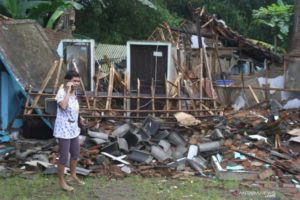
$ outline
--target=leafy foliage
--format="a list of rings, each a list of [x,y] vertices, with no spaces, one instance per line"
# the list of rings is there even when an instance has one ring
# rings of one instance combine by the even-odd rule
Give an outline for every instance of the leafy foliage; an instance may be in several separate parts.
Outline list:
[[[2,6],[2,11],[3,9],[4,13],[11,17],[15,19],[22,18],[26,18],[28,17],[27,13],[28,15],[29,10],[38,5],[42,3],[45,3],[49,1],[38,0],[40,1],[34,0],[2,0],[4,1],[0,1],[0,6]]]
[[[280,46],[286,46],[286,35],[290,21],[290,16],[292,9],[289,4],[293,4],[295,0],[282,0],[275,4],[277,0],[188,0],[190,1],[182,0],[76,0],[72,1],[68,0],[0,0],[0,13],[15,18],[29,18],[36,19],[44,26],[52,27],[64,10],[72,7],[76,9],[76,35],[86,36],[102,43],[124,43],[129,40],[136,39],[142,40],[147,38],[158,25],[166,21],[172,26],[178,26],[183,19],[192,20],[192,8],[202,7],[205,6],[209,13],[216,15],[217,18],[225,21],[229,27],[247,37],[266,42],[273,43],[273,38],[269,35],[275,31],[277,36],[282,39]]]
[[[40,22],[44,23],[43,20],[46,15],[47,22],[46,27],[49,28],[53,28],[54,25],[58,18],[63,14],[65,10],[72,8],[79,10],[83,8],[84,7],[80,4],[76,2],[69,0],[54,0],[50,1],[46,1],[39,4],[30,10],[28,17],[31,18],[35,19],[39,19]],[[51,14],[48,20],[47,16],[49,16],[50,15],[48,14]]]
[[[284,4],[281,0],[277,0],[277,4],[272,4],[265,7],[262,7],[257,10],[253,10],[253,23],[257,25],[263,26],[269,28],[269,29],[275,37],[275,38],[279,38],[282,41],[286,40],[289,30],[291,15],[292,17],[293,6]]]
[[[91,3],[84,9],[77,12],[76,23],[76,33],[90,37],[102,43],[116,43],[123,44],[128,40],[145,39],[150,35],[154,28],[164,21],[168,21],[171,25],[178,25],[180,21],[179,17],[173,15],[173,13],[170,13],[161,0],[153,1],[152,2],[156,9],[151,6],[143,4],[140,0],[126,0],[125,4],[123,0],[103,0],[102,3],[96,1]],[[92,20],[86,20],[88,19],[94,19]]]

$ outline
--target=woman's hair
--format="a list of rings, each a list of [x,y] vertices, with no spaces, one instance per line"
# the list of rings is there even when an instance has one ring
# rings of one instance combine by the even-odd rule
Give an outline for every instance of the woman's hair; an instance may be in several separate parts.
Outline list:
[[[66,80],[70,80],[74,77],[80,77],[79,73],[77,71],[73,70],[68,70],[65,75],[64,79]]]

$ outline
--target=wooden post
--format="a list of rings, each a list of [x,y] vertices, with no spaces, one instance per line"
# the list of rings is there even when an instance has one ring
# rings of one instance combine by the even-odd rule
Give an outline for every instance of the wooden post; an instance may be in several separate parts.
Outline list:
[[[201,47],[200,52],[200,69],[199,69],[200,71],[199,80],[200,96],[200,105],[199,109],[202,110],[202,106],[203,90],[202,80],[203,78],[203,50]]]
[[[268,67],[267,65],[267,61],[265,58],[264,62],[265,76],[265,83],[264,88],[266,88],[265,93],[265,100],[268,101],[269,99],[269,89],[268,91],[269,85],[268,81],[269,73]]]
[[[43,92],[52,76],[58,64],[58,62],[56,59],[53,64],[48,72],[48,73],[42,84],[40,90],[39,88],[38,94],[34,99],[32,103],[32,109],[29,109],[27,113],[28,115],[32,114],[33,109],[37,104]]]
[[[123,90],[124,96],[124,104],[123,102],[124,106],[124,110],[129,110],[128,107],[128,97],[127,99],[128,93],[128,88],[127,90],[128,84],[128,75],[125,71],[124,78],[124,80],[125,86]],[[128,114],[124,112],[124,116],[125,116]]]
[[[218,63],[219,69],[221,74],[223,74],[223,69],[221,64],[219,50],[218,51],[218,47],[216,44],[216,47],[214,48],[216,55]],[[226,101],[230,101],[230,92],[229,92],[227,87],[224,87],[224,91],[225,95],[224,95],[226,99]],[[215,42],[217,45],[218,42],[218,37],[217,37]],[[221,76],[222,80],[224,80],[223,77],[222,78]]]
[[[177,85],[177,94],[179,98],[181,95],[181,77],[179,77]],[[182,104],[181,100],[178,100],[178,110],[182,110],[182,107],[181,102]]]
[[[28,93],[27,94],[25,106],[24,111],[24,116],[27,112],[27,109],[29,105],[30,99],[30,93],[31,95],[32,88],[33,87],[29,86]]]
[[[207,48],[203,47],[204,56],[205,64],[210,82],[211,90],[213,98],[213,99],[215,99],[214,88],[213,89],[212,79],[210,67],[208,61],[206,50],[206,49]],[[218,107],[216,105],[216,101],[214,100],[213,103],[214,108]]]
[[[287,87],[287,60],[285,55],[284,57],[284,61],[283,59],[284,63],[283,62],[284,65],[284,89],[288,88]]]
[[[139,117],[140,105],[140,80],[138,77],[137,82],[137,117]]]
[[[87,105],[89,111],[91,109],[88,97],[86,91],[84,84],[81,78],[80,79],[80,84],[84,94],[84,95]],[[73,64],[76,70],[78,70],[78,68],[76,63],[73,59]]]
[[[165,78],[165,82],[166,92],[166,106],[165,104],[166,110],[166,117],[169,117],[169,87],[166,76]]]
[[[159,33],[162,41],[165,41],[166,39],[163,31],[162,28],[159,28]]]
[[[99,84],[101,72],[101,66],[99,63],[98,70],[96,75],[96,79],[94,92],[93,97],[94,95],[93,104],[93,109],[96,109],[97,99],[98,98],[96,98],[99,86],[100,82]]]
[[[251,86],[252,85],[248,85],[249,88],[257,104],[260,103],[257,96]]]
[[[59,62],[58,70],[57,75],[55,81],[53,92],[53,94],[56,94],[58,83],[61,72],[63,61],[62,57]]]
[[[114,76],[114,69],[112,66],[110,69],[109,79],[108,92],[106,104],[106,108],[107,110],[111,110],[111,106],[112,94],[113,90]]]
[[[151,86],[151,95],[152,109],[152,113],[154,117],[155,115],[155,111],[154,113],[155,109],[155,90],[154,81],[152,77]]]
[[[164,22],[164,24],[166,28],[167,29],[170,36],[169,40],[170,39],[173,45],[175,42],[174,38],[173,37],[172,32],[168,23],[166,22]]]

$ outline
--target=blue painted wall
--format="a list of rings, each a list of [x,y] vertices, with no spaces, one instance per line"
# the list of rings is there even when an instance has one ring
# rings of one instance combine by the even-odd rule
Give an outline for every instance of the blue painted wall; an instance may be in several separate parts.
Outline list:
[[[4,67],[4,66],[0,59],[0,130],[4,130],[3,131],[7,130],[16,117],[18,117],[21,111],[22,107],[25,103],[25,98],[23,94],[22,93],[22,89],[17,83],[15,80],[13,80]]]

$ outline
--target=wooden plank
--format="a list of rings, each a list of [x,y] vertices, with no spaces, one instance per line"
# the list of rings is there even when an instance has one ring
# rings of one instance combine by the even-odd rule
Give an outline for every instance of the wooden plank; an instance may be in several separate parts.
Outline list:
[[[58,83],[61,72],[62,67],[63,63],[63,59],[61,58],[59,62],[59,64],[57,74],[55,81],[53,92],[53,94],[56,94],[57,90]]]
[[[179,98],[181,95],[181,77],[180,75],[177,83],[177,94]],[[181,110],[182,108],[182,104],[181,106],[182,102],[180,99],[178,102],[178,109]]]
[[[112,66],[110,69],[109,79],[108,92],[106,104],[105,108],[108,110],[112,109],[111,108],[112,93],[113,91],[114,75],[114,69]]]
[[[154,81],[152,77],[151,84],[151,95],[152,109],[153,116],[155,116],[155,111],[154,113],[155,109],[155,97],[154,99],[155,95],[155,90]]]
[[[287,61],[285,57],[284,60],[284,65],[283,63],[284,67],[284,89],[288,88],[287,87],[288,82],[287,73]]]
[[[141,110],[140,109],[140,80],[138,77],[137,82],[137,98],[138,96],[137,101],[137,111]],[[138,118],[139,117],[139,113],[137,113]]]
[[[98,62],[98,70],[96,75],[96,79],[94,91],[93,96],[94,96],[93,103],[93,107],[95,110],[97,103],[97,98],[96,98],[98,90],[100,89],[98,89],[100,85],[99,81],[100,83],[101,68],[101,66]]]
[[[213,20],[213,18],[211,19],[201,26],[201,29],[205,28],[206,26],[210,24]]]
[[[205,64],[208,73],[208,77],[210,81],[211,90],[213,99],[215,99],[214,89],[213,88],[212,79],[210,67],[208,61],[206,50],[205,46],[203,49],[204,54],[204,58],[206,65]],[[218,107],[216,105],[216,103],[214,100],[213,104],[214,108]],[[203,47],[203,44],[202,45]]]
[[[200,67],[199,72],[200,70],[199,80],[200,97],[199,95],[200,102],[200,106],[199,108],[201,111],[202,107],[202,102],[201,100],[203,96],[203,87],[202,83],[203,77],[203,50],[201,47],[200,52]]]
[[[127,90],[129,89],[127,88],[125,83],[124,80],[122,80],[121,76],[118,71],[117,71],[114,69],[114,80],[117,87],[117,84],[120,84],[123,89],[125,88]],[[114,66],[112,64],[106,55],[105,54],[104,59],[109,68],[114,68]]]
[[[34,108],[37,104],[41,96],[41,95],[46,87],[54,72],[58,64],[58,62],[56,59],[53,64],[47,74],[46,77],[43,82],[40,89],[39,88],[38,94],[34,99],[32,103],[32,107]],[[29,109],[31,110],[28,110],[27,114],[32,114],[33,109]]]
[[[214,112],[211,111],[213,110],[211,109],[205,105],[201,103],[203,108],[211,115],[214,115]],[[217,109],[212,109],[214,110],[215,110]],[[202,110],[201,109],[201,111],[202,111]]]
[[[223,70],[220,59],[219,48],[217,45],[218,41],[218,36],[215,40],[215,42],[216,44],[214,49],[216,54],[217,59],[219,68],[221,74],[223,74]],[[225,88],[225,94],[224,94],[226,99],[230,99],[230,94],[227,88]],[[223,80],[223,77],[222,78]]]
[[[266,88],[265,93],[265,100],[268,101],[269,99],[269,91],[267,90],[269,87],[268,79],[269,75],[269,72],[267,64],[267,60],[265,58],[264,62],[265,76],[265,82],[264,87]]]
[[[166,41],[166,39],[162,28],[159,28],[159,34],[162,41]]]
[[[83,91],[85,99],[87,104],[88,110],[90,110],[91,109],[87,93],[83,82],[81,78],[80,79],[80,85]],[[78,72],[78,68],[76,63],[73,59],[73,64],[77,72]]]
[[[124,80],[125,86],[123,90],[124,98],[124,109],[127,110],[129,105],[128,98],[127,99],[128,93],[127,95],[128,91],[128,88],[127,90],[128,86],[128,75],[125,71],[124,76]],[[124,117],[125,116],[128,114],[124,113]]]
[[[173,44],[175,43],[175,41],[173,37],[172,32],[168,23],[166,22],[164,22],[165,27],[167,30],[170,36],[170,39]]]
[[[253,90],[251,85],[248,85],[249,88],[256,102],[256,103],[260,103],[257,96]]]
[[[25,115],[27,113],[27,109],[29,106],[30,98],[31,100],[30,96],[32,88],[30,85],[27,93],[27,94],[25,106],[23,114]]]
[[[170,110],[169,109],[169,85],[167,81],[167,79],[165,76],[165,80],[166,94],[166,103],[165,107],[167,111]],[[169,117],[169,113],[167,112],[166,115],[168,117]]]

